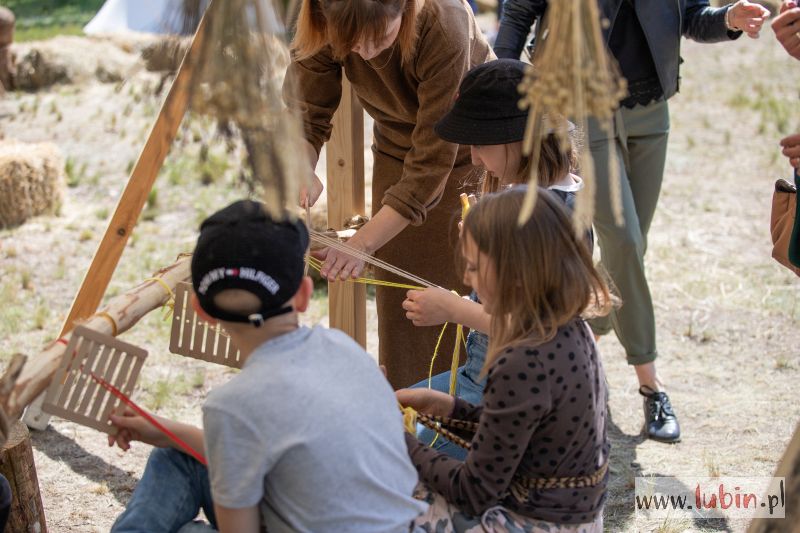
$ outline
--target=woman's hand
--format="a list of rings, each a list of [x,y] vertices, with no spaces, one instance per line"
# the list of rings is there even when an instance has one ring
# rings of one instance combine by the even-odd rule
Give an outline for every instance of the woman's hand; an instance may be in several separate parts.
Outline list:
[[[790,165],[796,169],[800,169],[800,133],[788,136],[784,138],[779,142],[782,147],[782,152],[789,160]]]
[[[441,288],[427,288],[423,290],[408,290],[407,297],[401,305],[406,311],[406,317],[416,326],[433,326],[452,321],[452,308],[460,302],[460,297],[453,293]]]
[[[303,208],[312,207],[316,202],[324,189],[324,185],[315,172],[313,175],[311,185],[305,184],[300,187],[299,198],[299,205]]]
[[[419,412],[431,415],[446,417],[451,415],[455,404],[453,397],[443,392],[422,388],[409,389],[399,389],[396,393],[397,400],[403,407],[411,407]]]
[[[344,252],[330,248],[325,248],[316,252],[312,252],[312,256],[323,261],[320,271],[321,276],[331,281],[343,280],[359,277],[365,266],[364,261]],[[367,252],[366,247],[362,245],[357,238],[358,233],[347,242],[347,245],[362,252]]]
[[[758,38],[760,30],[764,22],[769,16],[769,11],[761,5],[750,2],[747,0],[738,0],[730,9],[728,16],[728,20],[730,25],[743,31],[751,38]]]
[[[171,443],[168,437],[144,418],[127,407],[122,415],[111,415],[110,419],[113,425],[118,428],[117,435],[108,435],[108,443],[110,447],[116,443],[122,450],[127,451],[130,447],[131,441],[140,441],[156,447],[169,447]],[[173,423],[170,420],[151,415],[167,428]]]
[[[800,59],[800,9],[794,1],[783,2],[780,9],[781,14],[774,19],[771,25],[777,39],[787,52],[788,54],[796,59]]]

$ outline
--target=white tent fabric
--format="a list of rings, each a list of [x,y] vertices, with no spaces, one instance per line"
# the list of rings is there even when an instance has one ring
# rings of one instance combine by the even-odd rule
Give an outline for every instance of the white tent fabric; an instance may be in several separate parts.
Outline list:
[[[84,32],[88,35],[92,35],[131,32],[141,32],[161,34],[166,33],[180,33],[182,0],[107,0],[94,17],[84,28]]]

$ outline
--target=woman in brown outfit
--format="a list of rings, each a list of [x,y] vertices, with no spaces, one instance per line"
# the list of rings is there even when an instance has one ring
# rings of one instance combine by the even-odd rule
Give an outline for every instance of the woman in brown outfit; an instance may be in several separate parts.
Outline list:
[[[301,113],[312,170],[315,166],[322,146],[330,137],[332,117],[340,101],[342,74],[346,75],[365,110],[375,121],[373,146],[372,219],[349,240],[350,245],[445,288],[465,291],[453,268],[454,247],[457,239],[456,214],[460,212],[458,195],[465,178],[472,172],[469,149],[440,140],[433,130],[433,124],[449,109],[463,75],[471,68],[495,57],[482,35],[467,4],[459,0],[303,0],[293,47],[293,60],[287,72],[284,95],[289,106]],[[425,376],[440,328],[416,328],[405,317],[401,305],[406,291],[378,286],[377,299],[380,362],[386,366],[388,378],[394,387],[408,386]],[[331,280],[359,276],[364,267],[363,262],[334,250],[326,250],[321,274]],[[300,201],[314,203],[322,191],[322,183],[316,175]],[[403,281],[382,270],[375,275],[384,280]],[[437,372],[449,364],[443,357]]]

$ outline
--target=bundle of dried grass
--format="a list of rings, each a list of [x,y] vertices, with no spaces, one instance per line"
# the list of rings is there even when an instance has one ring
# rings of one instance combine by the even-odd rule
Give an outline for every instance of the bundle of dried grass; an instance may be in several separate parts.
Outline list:
[[[190,45],[190,39],[181,37],[161,39],[148,44],[141,50],[141,56],[144,62],[146,70],[153,72],[176,72]]]
[[[202,49],[192,84],[192,110],[212,116],[221,123],[236,126],[230,130],[240,133],[247,149],[249,166],[252,172],[249,185],[260,194],[269,212],[281,216],[289,204],[296,202],[299,176],[303,175],[300,150],[302,135],[299,119],[288,111],[284,105],[281,94],[283,77],[289,61],[289,53],[284,37],[284,28],[272,3],[259,0],[214,0],[206,15],[208,19],[202,31]]]
[[[82,83],[94,79],[104,83],[116,83],[128,77],[138,66],[138,55],[127,51],[128,46],[105,39],[91,39],[75,36],[59,36],[43,41],[33,41],[15,44],[14,48],[18,58],[14,81],[16,89],[35,91],[60,83]]]
[[[7,228],[20,225],[32,216],[56,212],[61,204],[64,183],[63,174],[64,163],[58,148],[51,143],[31,144],[9,141],[0,141],[0,228]]]
[[[520,88],[523,97],[519,105],[530,108],[523,150],[532,157],[531,174],[528,191],[520,216],[520,224],[531,216],[536,199],[537,171],[541,141],[551,127],[565,147],[569,140],[567,116],[581,129],[586,132],[588,116],[593,116],[604,130],[611,134],[613,113],[628,90],[626,81],[620,76],[614,60],[609,56],[602,37],[600,16],[596,0],[560,0],[549,2],[546,35],[537,47],[534,59],[535,69],[529,69]],[[580,156],[580,169],[586,187],[578,197],[574,217],[576,228],[581,233],[591,225],[594,209],[595,183],[594,165],[588,150],[583,150]],[[611,150],[610,167],[612,202],[616,219],[621,222],[621,204],[618,167],[614,157],[615,151]]]

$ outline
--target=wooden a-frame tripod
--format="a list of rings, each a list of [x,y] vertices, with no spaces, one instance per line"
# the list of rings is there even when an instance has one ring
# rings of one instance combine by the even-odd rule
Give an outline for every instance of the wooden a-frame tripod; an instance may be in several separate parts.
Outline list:
[[[133,168],[130,176],[60,332],[59,337],[72,330],[76,323],[94,314],[99,306],[128,241],[132,233],[189,105],[191,86],[195,72],[203,62],[201,55],[205,27],[218,9],[224,9],[225,2],[212,0],[202,19],[175,77],[145,144]],[[328,225],[334,229],[344,229],[344,221],[356,214],[364,214],[365,207],[363,141],[363,112],[346,78],[343,83],[340,107],[333,120],[333,133],[326,149],[327,165]],[[329,326],[343,330],[364,346],[366,345],[366,287],[358,284],[329,283]],[[50,417],[40,409],[43,394],[27,410],[23,419],[32,428],[45,429]]]

